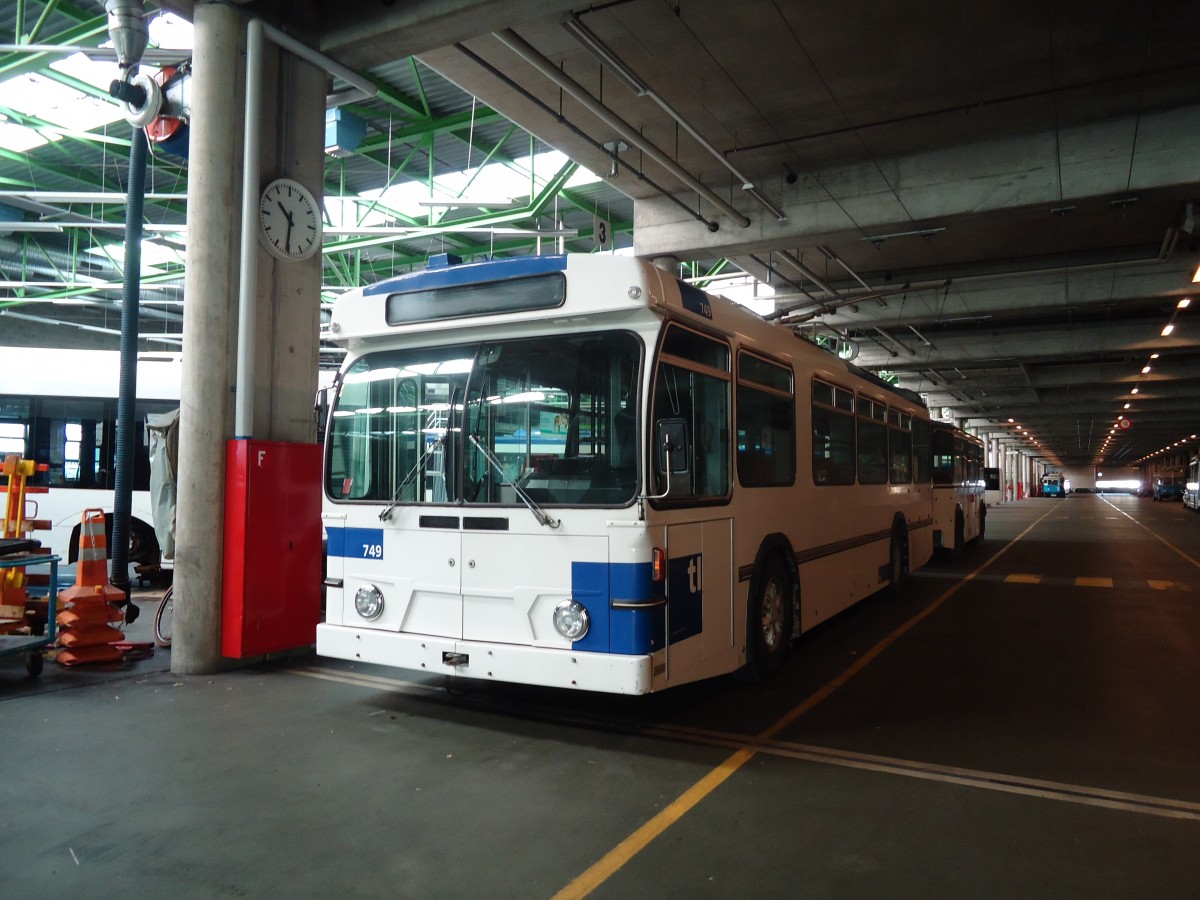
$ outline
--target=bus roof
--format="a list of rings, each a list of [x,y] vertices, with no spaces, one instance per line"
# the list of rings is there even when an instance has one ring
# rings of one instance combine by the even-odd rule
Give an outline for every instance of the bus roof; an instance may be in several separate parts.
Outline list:
[[[0,394],[32,396],[117,397],[120,383],[120,352],[112,350],[55,349],[26,347],[4,347],[0,353]],[[179,400],[182,368],[182,354],[175,352],[138,352],[136,395],[142,399]]]
[[[915,392],[899,388],[796,335],[789,329],[767,321],[748,308],[721,296],[708,294],[643,259],[603,254],[577,254],[505,258],[467,263],[445,254],[430,259],[428,268],[393,277],[343,295],[335,305],[328,336],[336,342],[351,345],[355,356],[368,345],[381,346],[393,339],[437,341],[436,333],[486,326],[490,329],[542,320],[542,327],[561,328],[565,319],[575,323],[594,317],[631,324],[640,316],[647,322],[668,316],[741,337],[742,343],[768,355],[801,357],[831,377],[848,374],[922,409],[925,401]],[[502,301],[491,295],[471,295],[471,287],[517,281],[531,278],[529,292],[517,287]],[[544,292],[532,280],[561,272],[571,284],[565,295],[551,293],[549,278]]]
[[[430,258],[426,269],[395,276],[365,287],[362,292],[364,296],[398,293],[486,283],[565,270],[567,266],[567,255],[558,255],[504,258],[469,263],[449,254],[440,254]]]

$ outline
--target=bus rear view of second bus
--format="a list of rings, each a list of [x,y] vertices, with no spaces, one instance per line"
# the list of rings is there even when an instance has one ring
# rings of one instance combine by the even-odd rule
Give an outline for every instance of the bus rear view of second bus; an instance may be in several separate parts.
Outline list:
[[[1046,497],[1056,497],[1061,498],[1066,495],[1066,488],[1064,477],[1061,473],[1048,473],[1043,475],[1041,480],[1042,494]]]
[[[1178,500],[1184,497],[1187,476],[1183,469],[1167,469],[1156,474],[1153,479],[1152,496],[1154,500]]]
[[[1200,457],[1193,457],[1190,461],[1186,476],[1182,498],[1184,507],[1200,512]]]

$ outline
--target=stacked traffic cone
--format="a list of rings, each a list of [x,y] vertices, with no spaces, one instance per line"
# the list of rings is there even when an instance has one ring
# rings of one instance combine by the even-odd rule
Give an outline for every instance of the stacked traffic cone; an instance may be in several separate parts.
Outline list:
[[[111,644],[124,639],[124,633],[110,624],[122,622],[123,613],[114,603],[125,599],[125,593],[109,584],[107,572],[107,553],[104,511],[99,509],[88,509],[83,512],[80,534],[76,581],[74,586],[58,592],[59,605],[65,607],[55,618],[59,628],[58,644],[64,649],[57,654],[57,661],[65,665],[123,660],[122,651]]]

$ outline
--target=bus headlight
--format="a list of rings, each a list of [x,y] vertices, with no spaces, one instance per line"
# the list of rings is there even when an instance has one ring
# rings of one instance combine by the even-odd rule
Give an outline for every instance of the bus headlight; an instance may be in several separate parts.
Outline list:
[[[367,619],[377,619],[381,614],[384,607],[384,597],[378,588],[370,583],[359,588],[356,592],[354,600],[355,608],[359,615]]]
[[[572,599],[561,601],[556,607],[553,614],[554,626],[561,636],[572,641],[579,640],[585,636],[591,623],[587,610],[583,605]]]

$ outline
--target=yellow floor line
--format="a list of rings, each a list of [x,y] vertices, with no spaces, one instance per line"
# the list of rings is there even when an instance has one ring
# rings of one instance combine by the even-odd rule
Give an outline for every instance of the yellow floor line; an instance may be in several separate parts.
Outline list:
[[[752,758],[762,745],[809,711],[854,677],[897,640],[930,615],[1051,514],[1047,511],[986,561],[947,590],[927,607],[893,631],[842,673],[787,713],[698,781],[674,802],[640,827],[555,895],[555,900],[585,897],[597,888],[683,815],[690,810]]]
[[[1006,583],[1039,584],[1042,580],[1044,576],[1033,574],[1020,574],[1014,573],[1006,576],[1004,580]]]
[[[617,860],[631,857],[715,789],[753,755],[762,754],[987,790],[1169,818],[1200,821],[1200,803],[1081,785],[870,754],[780,740],[765,740],[735,733],[670,724],[636,729],[640,735],[728,748],[738,751],[686,791],[657,817],[658,829],[635,832],[609,854],[609,866],[589,870],[596,880],[589,885],[574,883],[583,892],[573,895],[561,893],[557,896],[584,896],[618,870]],[[382,677],[318,667],[296,667],[289,673],[364,688],[413,695],[445,692],[439,688],[414,685]]]
[[[1112,578],[1104,577],[1075,577],[1075,586],[1080,587],[1089,587],[1112,588],[1113,584]]]

